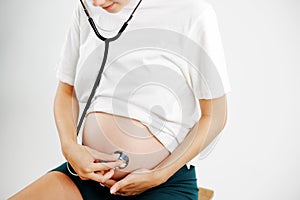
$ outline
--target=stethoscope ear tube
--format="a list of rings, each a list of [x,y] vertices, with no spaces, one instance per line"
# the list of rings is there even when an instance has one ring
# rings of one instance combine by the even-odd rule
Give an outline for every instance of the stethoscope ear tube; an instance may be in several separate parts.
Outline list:
[[[98,38],[102,40],[103,41],[107,40],[107,38],[103,37],[98,31],[94,22],[92,18],[88,18],[88,20],[91,26]]]
[[[119,34],[121,34],[126,28],[128,24],[129,23],[125,22],[119,31]]]
[[[80,0],[81,6],[82,4],[83,9],[86,14],[89,19],[90,17],[90,16],[87,9],[86,8],[82,0]]]

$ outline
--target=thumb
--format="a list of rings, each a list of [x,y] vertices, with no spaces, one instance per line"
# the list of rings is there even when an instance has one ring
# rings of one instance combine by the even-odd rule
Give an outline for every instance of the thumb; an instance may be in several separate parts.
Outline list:
[[[114,179],[110,179],[106,181],[105,180],[105,184],[109,186],[110,187],[116,183],[118,181],[112,180]]]
[[[127,183],[126,177],[121,180],[117,182],[113,185],[112,186],[110,189],[110,193],[113,194],[114,194],[119,190],[128,184]]]

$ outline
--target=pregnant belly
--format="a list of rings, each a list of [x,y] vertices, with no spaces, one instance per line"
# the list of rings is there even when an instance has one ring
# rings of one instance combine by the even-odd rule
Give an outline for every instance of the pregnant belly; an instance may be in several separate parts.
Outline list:
[[[111,178],[118,180],[122,178],[134,170],[142,168],[151,169],[156,166],[167,157],[170,153],[149,130],[147,127],[137,120],[125,117],[102,112],[92,112],[87,115],[84,127],[82,140],[83,144],[103,153],[112,154],[116,151],[123,151],[129,158],[129,162],[126,168],[115,170],[115,175]]]

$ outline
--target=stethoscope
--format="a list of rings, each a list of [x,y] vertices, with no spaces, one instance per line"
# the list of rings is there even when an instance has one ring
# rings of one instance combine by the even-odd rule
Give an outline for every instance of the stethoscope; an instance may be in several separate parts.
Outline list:
[[[126,28],[130,20],[132,19],[133,15],[137,9],[140,4],[142,0],[140,0],[132,12],[129,18],[124,23],[118,32],[117,35],[111,38],[106,38],[101,35],[98,30],[94,22],[82,0],[80,0],[82,7],[88,18],[88,20],[97,37],[105,43],[105,47],[104,54],[100,70],[97,77],[92,90],[82,114],[79,122],[77,128],[77,137],[79,133],[79,132],[87,111],[95,94],[96,89],[98,86],[100,82],[102,73],[106,62],[109,48],[109,43],[118,39],[124,31]],[[117,168],[122,169],[126,168],[129,162],[129,157],[123,152],[118,150],[113,153],[115,154],[119,154],[119,156],[118,160],[124,161],[122,165]],[[67,168],[70,173],[75,176],[79,176],[77,174],[71,170],[68,161],[67,164]],[[95,160],[95,162],[101,162],[103,163],[108,161],[100,160]]]

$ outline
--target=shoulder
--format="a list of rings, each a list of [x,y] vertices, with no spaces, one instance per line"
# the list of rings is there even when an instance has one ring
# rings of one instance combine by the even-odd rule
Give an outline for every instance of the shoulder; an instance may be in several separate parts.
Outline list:
[[[197,27],[201,27],[208,23],[209,24],[216,20],[216,14],[213,5],[206,0],[173,0],[175,5],[174,4],[176,10],[173,15],[179,15],[183,22],[191,29],[193,29]]]
[[[215,9],[212,4],[208,2],[205,0],[187,0],[185,1],[191,2],[190,11],[191,12],[189,15],[191,19],[190,21],[192,21],[193,30],[198,31],[206,31],[207,29],[211,30],[216,28],[218,23],[218,18]]]
[[[185,0],[185,1],[190,3],[193,7],[193,8],[198,10],[199,11],[203,11],[207,9],[212,9],[213,7],[211,3],[206,0]]]
[[[148,12],[156,15],[159,14],[169,16],[178,16],[187,18],[188,17],[198,17],[209,10],[211,11],[213,10],[213,6],[206,0],[154,0],[146,1],[148,0],[143,0],[142,5],[141,3],[141,8],[143,8],[143,11],[148,11]]]
[[[215,12],[213,7],[211,3],[210,3],[206,0],[185,0],[184,2],[185,12],[189,12],[190,15],[196,18],[202,17],[202,16],[210,13],[214,13]]]

